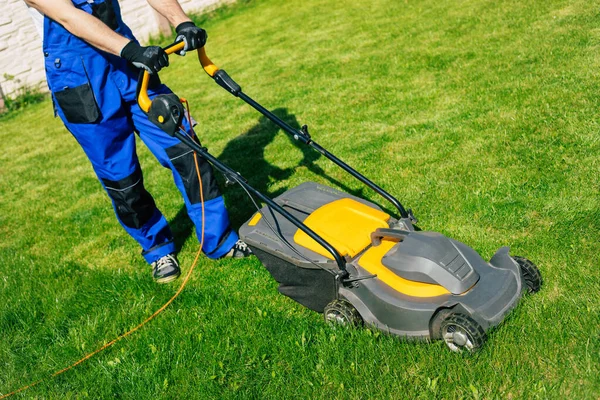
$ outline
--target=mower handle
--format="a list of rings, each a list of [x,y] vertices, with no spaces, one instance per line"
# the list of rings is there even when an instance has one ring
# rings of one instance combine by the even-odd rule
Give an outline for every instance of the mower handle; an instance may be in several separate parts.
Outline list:
[[[312,140],[306,127],[300,130],[294,128],[245,94],[242,89],[225,71],[218,68],[207,56],[204,47],[198,49],[198,59],[204,70],[215,82],[233,95],[241,99],[277,125],[292,137],[311,147],[389,201],[398,209],[402,218],[408,218],[416,224],[416,219],[409,208],[407,212],[399,201],[380,187]],[[184,114],[184,110],[180,99],[174,93],[159,95],[151,101],[148,95],[148,88],[150,75],[146,70],[142,70],[138,82],[137,98],[139,106],[148,116],[150,120],[171,136],[175,136],[190,147],[206,158],[214,165],[223,165],[192,140],[178,131]],[[347,274],[345,261],[336,249],[291,214],[286,215],[286,211],[270,199],[246,184],[239,183],[244,187],[252,191],[314,240],[331,253],[343,274]],[[167,55],[183,50],[185,46],[184,42],[176,42],[163,49]],[[372,238],[375,243],[388,235]],[[228,168],[224,168],[226,173],[238,173]]]
[[[148,88],[150,77],[148,71],[144,70],[139,91],[138,92],[138,103],[140,107],[144,112],[148,112],[152,102],[148,95]],[[220,69],[207,57],[204,47],[198,49],[198,58],[204,70],[209,76],[214,77],[215,73]],[[167,55],[175,53],[182,50],[185,46],[185,42],[181,41],[170,44],[163,49]]]

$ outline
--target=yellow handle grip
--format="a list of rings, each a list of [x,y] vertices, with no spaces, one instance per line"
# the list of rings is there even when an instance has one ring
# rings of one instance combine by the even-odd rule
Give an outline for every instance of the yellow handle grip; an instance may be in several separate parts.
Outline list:
[[[205,71],[209,76],[214,77],[214,74],[220,69],[215,65],[213,64],[206,54],[205,48],[203,47],[198,50],[198,58],[202,66]]]
[[[148,87],[150,75],[147,71],[144,71],[138,97],[138,104],[143,111],[148,112],[151,105],[151,101],[148,95]],[[198,58],[203,68],[208,75],[212,77],[219,69],[207,56],[204,47],[198,49]],[[169,46],[164,49],[167,55],[183,50],[185,43],[183,42],[178,42]]]
[[[144,71],[139,93],[138,98],[138,103],[140,107],[143,111],[148,112],[151,104],[151,101],[148,95],[148,87],[150,75],[147,71]],[[185,42],[181,41],[168,46],[164,50],[167,55],[177,52],[181,50],[185,47]]]

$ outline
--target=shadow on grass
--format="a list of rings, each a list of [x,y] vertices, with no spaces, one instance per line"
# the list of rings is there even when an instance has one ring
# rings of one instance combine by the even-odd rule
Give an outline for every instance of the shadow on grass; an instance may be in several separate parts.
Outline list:
[[[188,215],[184,204],[180,209],[176,215],[169,223],[174,239],[175,244],[177,252],[180,252],[184,244],[189,237],[193,234],[194,230],[194,225]]]
[[[265,158],[265,149],[280,131],[280,128],[262,115],[255,125],[246,132],[231,140],[218,158],[246,178],[251,186],[272,198],[276,197],[290,188],[285,186],[272,191],[269,182],[288,180],[293,174],[296,168],[287,168],[283,169],[267,162]],[[228,206],[228,210],[232,225],[237,230],[255,211],[255,207],[244,190],[238,186],[226,187],[222,184],[223,180],[220,173],[216,172],[221,184],[222,192]],[[327,175],[323,169],[315,163],[321,157],[320,153],[288,136],[292,144],[300,150],[303,156],[298,166],[303,166],[313,173],[328,180],[332,185],[356,196],[361,196],[362,190],[352,190],[334,178]],[[177,248],[181,247],[193,232],[194,227],[187,215],[186,208],[182,207],[170,223],[174,235]],[[278,117],[295,129],[301,129],[297,119],[284,108],[279,108],[271,111]],[[285,154],[279,155],[285,157]]]

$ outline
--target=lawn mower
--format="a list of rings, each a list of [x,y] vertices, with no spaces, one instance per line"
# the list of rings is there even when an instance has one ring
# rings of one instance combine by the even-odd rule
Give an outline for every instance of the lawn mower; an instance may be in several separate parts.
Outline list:
[[[300,129],[294,128],[245,94],[237,83],[223,70],[214,66],[203,48],[198,51],[199,61],[206,72],[217,84],[261,113],[294,139],[312,148],[391,203],[398,213],[396,218],[374,203],[327,186],[312,182],[303,183],[272,199],[253,188],[240,174],[221,162],[188,135],[181,127],[184,110],[179,97],[173,94],[148,97],[147,90],[150,75],[142,71],[138,89],[138,102],[151,121],[169,134],[176,137],[207,160],[230,181],[242,186],[258,210],[240,229],[240,235],[278,283],[280,292],[308,308],[323,314],[326,321],[338,324],[356,326],[364,324],[397,336],[430,340],[442,339],[452,351],[476,351],[485,343],[488,330],[498,325],[516,305],[524,293],[538,292],[542,283],[541,274],[536,266],[526,258],[509,255],[509,247],[501,247],[488,262],[467,245],[435,232],[417,230],[415,214],[386,191],[348,165],[314,141],[305,125]],[[184,43],[176,43],[164,49],[169,54],[182,50]],[[262,208],[256,204],[256,197],[265,204]]]

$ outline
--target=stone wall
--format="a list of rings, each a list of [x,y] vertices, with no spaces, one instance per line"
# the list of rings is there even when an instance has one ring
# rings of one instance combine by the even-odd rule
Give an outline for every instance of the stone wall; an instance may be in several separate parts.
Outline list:
[[[41,40],[23,0],[0,0],[0,64],[0,98],[2,93],[6,96],[14,95],[20,86],[37,86],[46,91]],[[124,20],[130,27],[138,39],[143,42],[152,34],[159,32],[161,28],[168,27],[168,23],[153,10],[145,0],[119,0]],[[215,6],[223,0],[179,0],[185,12],[201,10]]]

